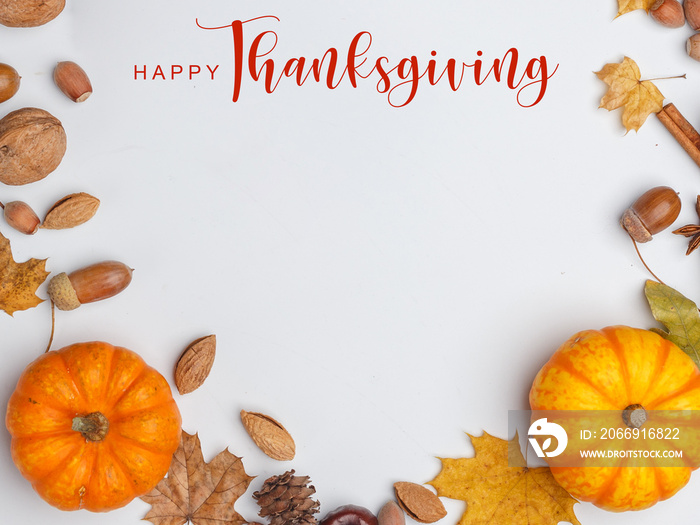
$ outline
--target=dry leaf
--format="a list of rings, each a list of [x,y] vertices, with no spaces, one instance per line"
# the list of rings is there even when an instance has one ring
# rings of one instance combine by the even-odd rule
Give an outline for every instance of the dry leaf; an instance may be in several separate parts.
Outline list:
[[[650,306],[654,318],[665,326],[668,331],[653,330],[676,345],[692,358],[696,365],[700,366],[700,314],[695,303],[667,285],[648,280],[645,285],[645,295]]]
[[[656,0],[618,0],[618,13],[616,17],[640,9],[644,9],[647,13]]]
[[[421,523],[433,523],[445,517],[447,513],[445,508],[438,496],[426,488],[418,484],[410,482],[398,482],[394,484],[395,494],[398,502],[402,509],[413,519]]]
[[[640,80],[641,76],[638,66],[632,59],[625,57],[620,64],[611,63],[607,64],[599,71],[594,74],[609,86],[608,90],[601,100],[600,107],[610,111],[624,106],[622,117],[622,122],[627,131],[634,129],[636,132],[651,113],[657,113],[663,109],[664,97],[652,82]]]
[[[160,481],[152,491],[140,498],[152,507],[144,518],[156,525],[180,525],[188,522],[194,525],[243,525],[248,522],[233,509],[238,498],[245,493],[253,478],[247,475],[240,459],[226,450],[222,451],[209,463],[205,462],[202,454],[200,441],[197,435],[190,435],[183,431],[180,446],[175,453],[167,477]]]
[[[278,422],[274,419],[266,415],[258,413],[252,413],[241,410],[240,416],[243,424],[247,432],[256,444],[265,454],[274,459],[282,461],[287,461],[292,460],[295,456],[295,443],[292,437],[286,429]]]
[[[214,362],[216,350],[216,336],[212,334],[194,341],[189,345],[178,360],[175,371],[175,383],[179,393],[182,395],[192,392],[201,386],[209,375]]]
[[[548,467],[527,468],[518,444],[517,434],[513,441],[502,440],[485,433],[480,437],[469,436],[475,450],[475,458],[442,459],[442,470],[430,484],[436,488],[438,496],[461,500],[467,502],[467,508],[460,521],[459,525],[484,525],[488,524],[511,525],[532,524],[555,525],[561,521],[581,525],[573,511],[573,504],[577,502],[555,481]],[[520,466],[509,466],[509,456],[513,459],[511,464]]]
[[[40,260],[32,258],[23,263],[16,263],[13,258],[9,241],[0,233],[0,308],[10,315],[19,310],[24,310],[34,307],[44,301],[35,294],[37,289],[45,280],[49,273],[45,271],[46,259]]]
[[[41,227],[45,229],[63,229],[72,228],[86,222],[94,216],[100,204],[99,199],[86,193],[81,192],[68,195],[55,203],[47,213]]]

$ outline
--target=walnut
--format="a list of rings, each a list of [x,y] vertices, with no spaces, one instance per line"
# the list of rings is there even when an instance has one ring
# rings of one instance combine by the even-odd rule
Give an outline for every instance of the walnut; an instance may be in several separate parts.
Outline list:
[[[66,134],[60,121],[44,110],[30,107],[17,110],[10,113],[0,120],[0,182],[10,185],[23,185],[43,179],[59,165],[65,153],[66,147]]]
[[[0,24],[11,27],[33,27],[43,25],[57,17],[65,7],[65,0],[0,0]]]

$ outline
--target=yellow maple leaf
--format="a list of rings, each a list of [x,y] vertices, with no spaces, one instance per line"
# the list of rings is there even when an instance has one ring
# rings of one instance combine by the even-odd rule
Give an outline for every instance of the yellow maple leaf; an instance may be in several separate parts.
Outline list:
[[[663,109],[664,97],[651,81],[641,81],[641,73],[636,63],[628,57],[624,57],[622,62],[606,64],[601,70],[595,73],[597,77],[609,86],[608,90],[602,98],[599,106],[610,111],[624,106],[622,122],[627,131],[633,129],[637,131],[651,113],[657,113]]]
[[[468,505],[458,525],[520,525],[526,523],[530,525],[555,525],[562,521],[580,525],[573,511],[574,499],[555,481],[548,467],[528,468],[520,448],[517,434],[512,441],[502,440],[485,433],[480,437],[469,436],[475,450],[475,458],[441,459],[442,469],[436,478],[429,483],[437,490],[438,496],[465,501]]]
[[[617,17],[639,9],[643,9],[648,13],[655,0],[618,0],[618,12]]]
[[[46,259],[40,260],[32,258],[22,264],[14,261],[12,254],[9,240],[0,233],[0,308],[10,315],[19,310],[24,310],[34,307],[44,301],[35,295],[36,290],[45,280],[49,273],[45,271]]]

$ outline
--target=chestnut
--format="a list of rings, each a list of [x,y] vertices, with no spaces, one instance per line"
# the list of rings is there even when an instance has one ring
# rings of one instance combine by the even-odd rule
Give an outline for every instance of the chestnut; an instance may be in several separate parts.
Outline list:
[[[339,507],[327,513],[325,517],[319,522],[319,525],[378,525],[378,521],[375,515],[366,508],[358,505],[348,504]]]

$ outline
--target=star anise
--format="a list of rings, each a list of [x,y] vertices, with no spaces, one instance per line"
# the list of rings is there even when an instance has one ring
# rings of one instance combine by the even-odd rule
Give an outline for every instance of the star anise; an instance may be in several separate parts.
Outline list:
[[[694,225],[690,224],[677,229],[671,233],[681,235],[691,238],[686,253],[687,256],[700,246],[700,225]],[[698,195],[696,202],[696,211],[700,218],[700,195]]]

